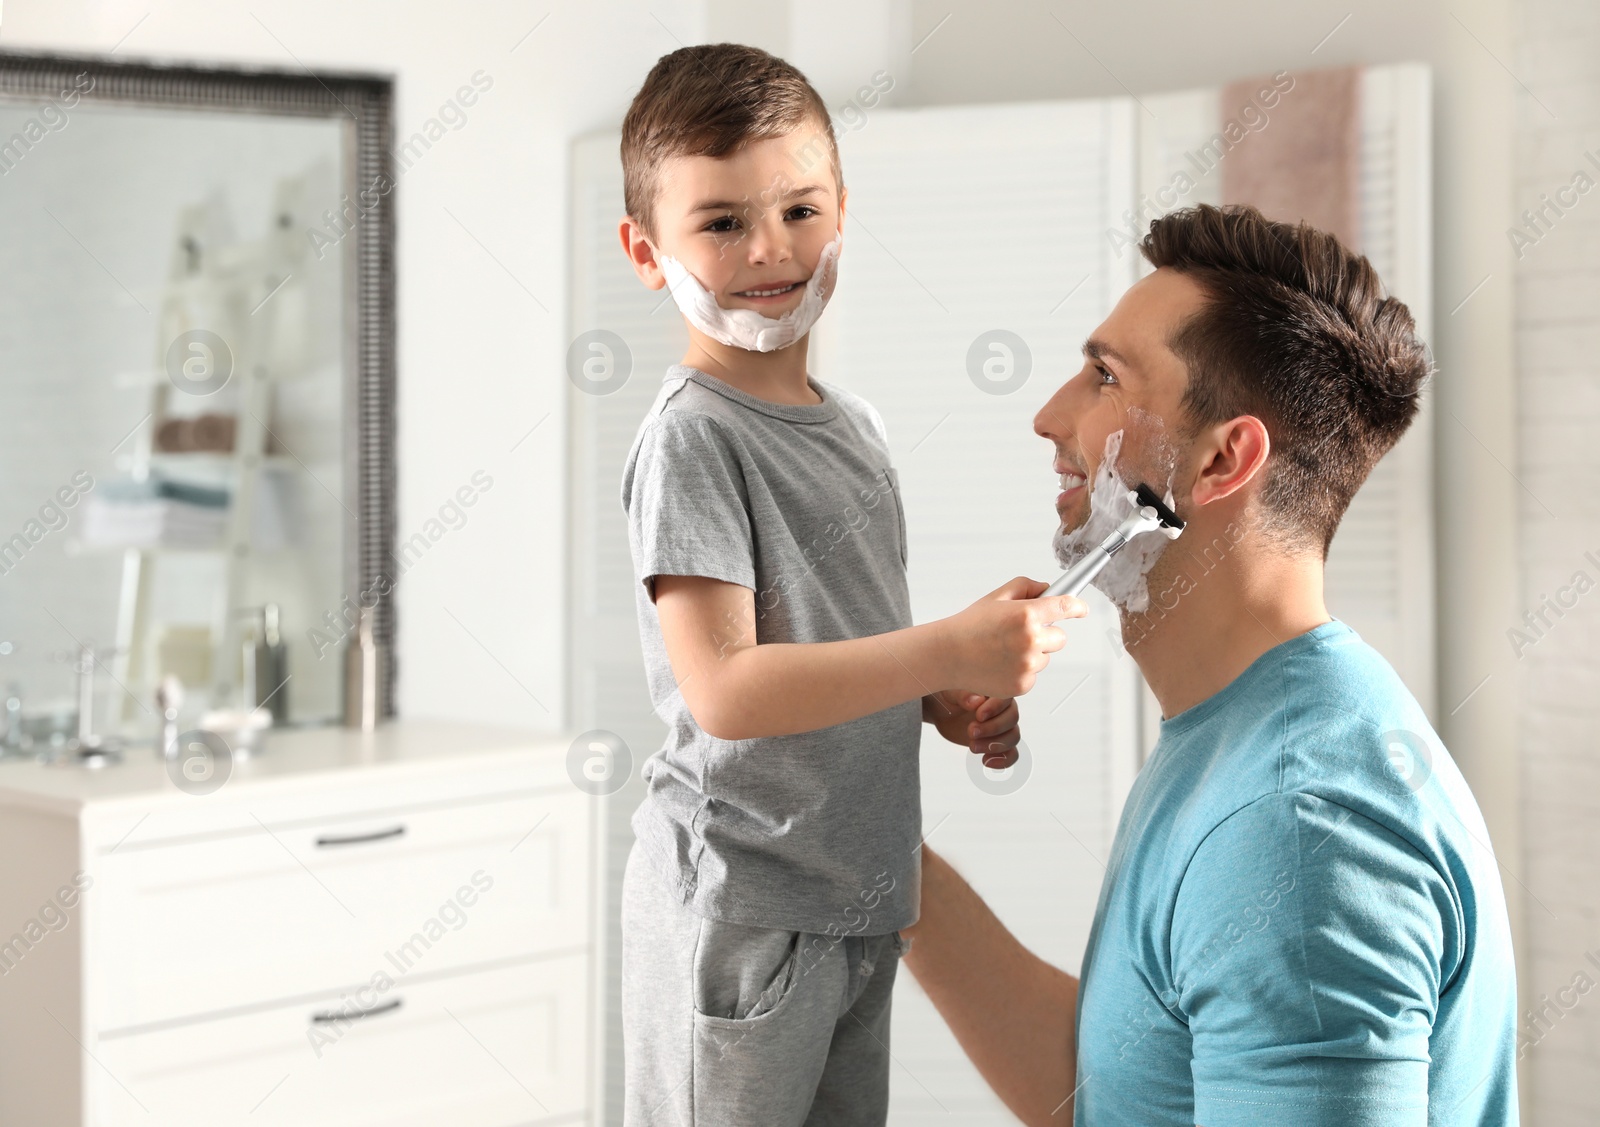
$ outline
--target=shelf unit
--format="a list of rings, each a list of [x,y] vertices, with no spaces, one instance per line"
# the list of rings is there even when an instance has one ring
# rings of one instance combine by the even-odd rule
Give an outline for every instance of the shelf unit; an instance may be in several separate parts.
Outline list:
[[[152,584],[156,557],[164,553],[212,552],[223,555],[223,579],[210,611],[212,705],[229,704],[241,685],[236,660],[245,638],[238,613],[246,591],[254,547],[252,530],[262,469],[295,465],[291,456],[272,451],[273,382],[296,373],[275,366],[274,334],[295,329],[280,322],[281,291],[291,286],[308,250],[293,221],[305,187],[299,178],[286,178],[277,185],[270,233],[260,240],[227,242],[209,238],[207,232],[221,229],[225,220],[213,201],[184,208],[177,223],[167,286],[161,304],[150,409],[134,440],[131,473],[136,480],[146,480],[154,469],[184,465],[224,468],[230,499],[223,537],[215,546],[148,545],[124,548],[113,674],[122,685],[143,682],[150,641]],[[210,395],[228,389],[236,423],[232,452],[170,452],[155,449],[155,434],[180,393]],[[126,692],[116,698],[115,720],[128,721],[141,711]],[[209,334],[225,347],[218,349],[196,334]]]

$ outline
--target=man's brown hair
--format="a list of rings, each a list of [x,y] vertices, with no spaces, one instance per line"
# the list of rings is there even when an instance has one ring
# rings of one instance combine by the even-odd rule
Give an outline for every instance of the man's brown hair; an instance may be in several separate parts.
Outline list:
[[[753,141],[787,135],[808,122],[819,126],[827,152],[802,152],[795,177],[802,176],[825,155],[830,162],[836,183],[843,187],[839,159],[827,106],[802,73],[786,61],[754,47],[725,43],[681,48],[662,57],[651,70],[629,108],[622,127],[621,151],[626,212],[655,239],[653,209],[659,197],[659,170],[666,159],[679,156],[724,157]],[[752,207],[763,208],[769,201],[751,201]]]
[[[1386,294],[1369,260],[1348,250],[1334,236],[1307,226],[1270,221],[1253,207],[1198,205],[1155,219],[1139,248],[1155,268],[1168,267],[1192,278],[1204,291],[1207,303],[1174,334],[1168,344],[1188,368],[1188,385],[1182,401],[1191,438],[1203,428],[1242,415],[1255,415],[1266,425],[1272,442],[1261,499],[1268,530],[1291,548],[1327,552],[1339,522],[1360,485],[1415,419],[1431,364],[1407,306]]]

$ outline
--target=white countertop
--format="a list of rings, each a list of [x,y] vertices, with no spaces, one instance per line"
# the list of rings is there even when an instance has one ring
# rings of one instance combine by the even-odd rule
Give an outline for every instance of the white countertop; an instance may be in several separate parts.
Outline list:
[[[569,750],[570,738],[537,731],[444,721],[406,719],[388,722],[369,734],[336,726],[285,729],[266,733],[264,746],[250,757],[232,762],[225,787],[232,797],[259,797],[337,781],[341,774],[355,780],[379,767],[391,777],[432,774],[453,766],[530,757],[560,762]],[[151,746],[128,749],[122,762],[95,769],[43,764],[31,758],[0,761],[0,804],[73,815],[90,805],[133,803],[148,806],[168,798],[178,803],[191,799],[169,776],[166,761]]]

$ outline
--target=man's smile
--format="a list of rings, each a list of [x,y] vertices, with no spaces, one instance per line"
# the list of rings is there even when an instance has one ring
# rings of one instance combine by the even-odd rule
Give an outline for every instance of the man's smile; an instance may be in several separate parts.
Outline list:
[[[1058,459],[1053,468],[1058,475],[1060,490],[1056,499],[1056,507],[1059,512],[1081,495],[1087,484],[1088,479],[1085,473],[1065,463]]]

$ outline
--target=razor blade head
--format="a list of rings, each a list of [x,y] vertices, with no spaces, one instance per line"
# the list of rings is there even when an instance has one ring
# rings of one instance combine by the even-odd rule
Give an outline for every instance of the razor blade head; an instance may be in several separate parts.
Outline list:
[[[1170,538],[1176,538],[1185,527],[1185,522],[1174,513],[1148,485],[1140,483],[1133,492],[1138,504],[1153,510],[1165,534]]]

